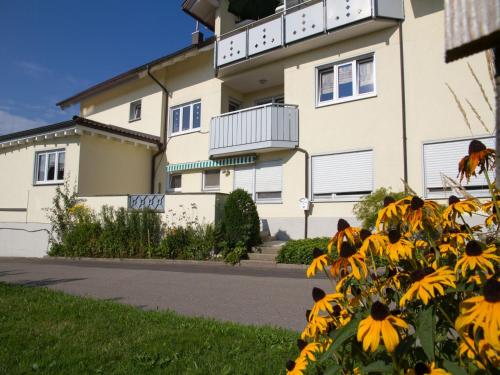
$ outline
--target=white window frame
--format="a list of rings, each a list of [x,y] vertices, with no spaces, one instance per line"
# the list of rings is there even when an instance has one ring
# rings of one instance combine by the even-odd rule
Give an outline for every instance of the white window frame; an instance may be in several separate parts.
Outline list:
[[[33,181],[34,185],[47,185],[64,184],[64,175],[62,179],[57,179],[58,172],[59,166],[59,155],[64,153],[64,174],[66,174],[66,149],[59,149],[55,150],[45,151],[40,151],[35,153],[34,176]],[[55,154],[54,176],[54,180],[48,180],[48,161],[51,154]],[[44,180],[38,180],[39,165],[38,160],[41,155],[45,155],[45,165]]]
[[[167,174],[167,184],[166,184],[168,193],[169,192],[181,192],[182,190],[182,173],[171,173]],[[180,176],[181,180],[181,186],[177,188],[173,188],[171,185],[171,179],[176,176]]]
[[[323,203],[346,202],[358,202],[367,195],[372,193],[375,189],[375,167],[374,163],[375,157],[374,149],[357,149],[355,150],[341,151],[337,152],[321,153],[311,155],[309,162],[309,198],[311,202],[316,203]],[[330,196],[330,198],[315,198],[313,187],[313,158],[317,157],[335,155],[357,153],[361,152],[372,152],[373,161],[371,175],[371,181],[372,189],[370,193],[364,194],[347,194],[337,195],[333,193]]]
[[[363,99],[377,96],[376,62],[375,53],[371,53],[364,55],[327,64],[316,67],[315,72],[315,104],[317,108],[320,107]],[[368,93],[359,94],[358,79],[358,63],[372,58],[373,64],[373,91]],[[339,98],[338,81],[338,67],[347,65],[351,63],[352,71],[352,75],[353,95],[348,97]],[[320,101],[320,92],[321,88],[320,83],[320,75],[323,71],[333,68],[333,100]]]
[[[220,178],[221,170],[219,169],[207,169],[209,170],[204,170],[202,173],[202,190],[205,191],[219,191],[220,189]],[[216,187],[206,187],[205,184],[206,180],[204,179],[206,178],[205,175],[208,172],[218,172],[219,176],[219,185]]]
[[[141,120],[142,112],[142,101],[141,99],[130,103],[129,120],[129,122],[133,122],[136,121]],[[136,107],[139,106],[140,106],[141,110],[140,111],[140,115],[137,117],[135,116],[136,112]]]
[[[281,166],[282,170],[281,191],[279,191],[281,197],[277,198],[258,198],[258,193],[275,193],[278,191],[260,192],[256,192],[257,180],[257,173],[258,163],[252,166],[253,180],[253,184],[252,191],[253,192],[249,193],[256,204],[283,204],[283,159],[277,159],[275,160],[267,160],[262,162],[265,163],[279,162]],[[235,181],[233,177],[233,191],[236,190]]]
[[[201,99],[175,106],[170,108],[170,136],[175,136],[195,132],[201,131],[201,127],[202,123],[201,114],[202,108],[201,103]],[[183,119],[184,113],[184,107],[190,107],[190,111],[189,130],[182,130]],[[194,122],[194,107],[196,104],[200,104],[200,126],[197,128],[193,128]],[[178,108],[180,110],[179,123],[179,130],[175,132],[173,127],[174,113]]]

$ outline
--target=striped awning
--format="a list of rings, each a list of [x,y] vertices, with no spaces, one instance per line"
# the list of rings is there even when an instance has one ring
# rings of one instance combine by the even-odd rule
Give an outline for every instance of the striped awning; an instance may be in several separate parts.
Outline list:
[[[240,165],[251,164],[255,163],[256,156],[241,156],[237,157],[233,157],[215,160],[205,160],[201,161],[171,164],[166,167],[167,173],[180,171],[201,169],[214,168],[231,166]]]

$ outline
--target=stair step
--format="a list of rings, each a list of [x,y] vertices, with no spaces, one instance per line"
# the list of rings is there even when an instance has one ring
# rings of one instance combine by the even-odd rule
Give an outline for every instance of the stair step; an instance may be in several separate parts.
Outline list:
[[[264,261],[275,262],[276,255],[275,254],[255,253],[248,253],[248,256],[250,260],[255,260]]]
[[[281,247],[287,242],[285,241],[279,241],[275,240],[273,241],[268,241],[264,242],[260,245],[259,246],[260,248],[267,247]]]
[[[281,248],[282,247],[268,247],[260,248],[262,247],[258,247],[254,249],[255,254],[256,253],[267,254],[272,254],[277,255],[279,252]]]

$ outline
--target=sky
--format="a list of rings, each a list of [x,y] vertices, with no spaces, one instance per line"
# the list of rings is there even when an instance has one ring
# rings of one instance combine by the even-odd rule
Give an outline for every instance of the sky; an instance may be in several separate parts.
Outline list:
[[[89,87],[135,67],[189,45],[196,21],[181,10],[182,0],[22,0],[0,0],[0,135],[67,120],[79,112],[79,105],[74,106],[63,111],[54,104]],[[202,31],[206,36],[211,33],[202,26]]]

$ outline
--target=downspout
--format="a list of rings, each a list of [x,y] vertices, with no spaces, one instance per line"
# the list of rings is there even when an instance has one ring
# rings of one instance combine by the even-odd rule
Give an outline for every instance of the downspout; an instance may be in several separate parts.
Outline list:
[[[163,139],[159,145],[159,151],[153,155],[152,159],[151,172],[151,187],[150,185],[151,194],[155,194],[155,187],[156,161],[157,157],[165,152],[167,147],[167,141],[168,133],[167,135],[168,123],[168,112],[169,92],[167,88],[155,77],[151,74],[150,70],[150,66],[148,64],[147,69],[147,74],[162,90],[165,94],[166,98],[165,105],[164,124],[163,131]]]
[[[406,96],[405,77],[404,60],[403,37],[403,28],[402,30],[403,21],[399,21],[399,32],[400,54],[400,63],[401,81],[402,115],[402,126],[403,154],[405,191],[407,190],[408,182],[408,162],[407,139],[407,130],[406,107]]]
[[[305,184],[304,189],[306,198],[309,198],[309,154],[306,150],[299,147],[296,148],[296,150],[303,153],[305,158]],[[307,239],[308,237],[308,224],[309,210],[304,210],[304,238]]]

